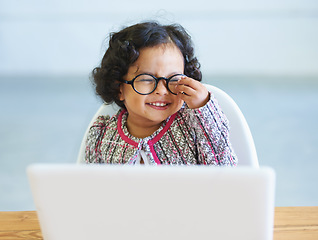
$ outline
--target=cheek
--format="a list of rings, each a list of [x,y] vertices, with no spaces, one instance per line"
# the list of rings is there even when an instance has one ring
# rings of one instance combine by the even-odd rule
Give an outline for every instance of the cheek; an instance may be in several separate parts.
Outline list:
[[[131,90],[128,92],[124,92],[124,103],[132,107],[140,107],[140,106],[145,104],[146,100],[146,96],[141,95],[137,93],[133,90],[131,92]]]
[[[119,98],[121,101],[131,101],[129,102],[135,101],[133,100],[139,97],[138,95],[140,95],[136,93],[130,85],[126,84],[122,84],[120,87]]]
[[[183,106],[184,102],[182,99],[178,98],[177,100],[176,98],[176,109],[177,107],[179,111],[182,106]]]

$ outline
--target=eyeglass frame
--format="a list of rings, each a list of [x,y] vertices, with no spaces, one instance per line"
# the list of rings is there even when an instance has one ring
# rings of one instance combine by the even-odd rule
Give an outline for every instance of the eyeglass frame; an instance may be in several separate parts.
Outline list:
[[[175,74],[169,77],[170,78],[160,77],[158,78],[152,75],[153,74],[146,73],[142,73],[135,76],[132,80],[128,81],[123,79],[120,79],[120,82],[124,83],[129,84],[131,85],[135,92],[141,95],[148,95],[154,92],[156,89],[160,80],[165,80],[166,84],[166,88],[167,88],[169,92],[175,95],[177,95],[177,94],[172,92],[169,88],[168,85],[171,79],[176,76],[186,76],[183,74]],[[156,82],[154,89],[149,93],[141,93],[136,90],[134,86],[134,82],[140,75],[147,75],[152,77]]]

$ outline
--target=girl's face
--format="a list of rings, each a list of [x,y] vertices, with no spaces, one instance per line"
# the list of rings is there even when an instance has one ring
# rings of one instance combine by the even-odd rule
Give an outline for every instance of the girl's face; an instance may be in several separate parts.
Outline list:
[[[160,80],[157,87],[154,92],[148,95],[141,95],[135,92],[131,85],[123,83],[120,87],[120,100],[124,101],[125,106],[128,112],[127,126],[130,133],[136,136],[138,134],[133,134],[134,130],[138,128],[145,129],[153,129],[144,136],[149,135],[159,128],[162,122],[170,116],[178,111],[183,106],[183,101],[178,96],[171,93],[169,91],[166,87],[166,83],[164,80]],[[125,80],[131,80],[136,76],[142,73],[147,73],[157,77],[165,77],[167,78],[175,74],[184,74],[184,60],[181,51],[172,43],[159,45],[158,46],[145,48],[140,50],[140,54],[136,62],[129,67],[128,72],[124,77]],[[140,136],[145,134],[140,134]]]

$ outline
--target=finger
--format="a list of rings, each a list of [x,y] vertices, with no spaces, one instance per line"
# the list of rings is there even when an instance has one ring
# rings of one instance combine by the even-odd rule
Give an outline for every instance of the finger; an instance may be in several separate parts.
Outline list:
[[[176,91],[179,92],[183,93],[190,94],[189,91],[186,90],[193,87],[191,86],[193,85],[191,79],[192,81],[192,79],[186,76],[182,76],[180,80],[179,80],[177,85],[176,86]]]
[[[183,85],[187,86],[196,90],[196,89],[200,88],[200,82],[191,78],[190,78],[186,76],[182,77],[178,82],[178,85]]]
[[[179,92],[177,95],[180,99],[187,103],[188,102],[191,100],[191,96],[189,96],[184,93]]]
[[[192,88],[191,86],[185,85],[178,85],[176,88],[177,92],[188,95],[189,96],[191,96],[195,94],[196,93],[196,89]]]

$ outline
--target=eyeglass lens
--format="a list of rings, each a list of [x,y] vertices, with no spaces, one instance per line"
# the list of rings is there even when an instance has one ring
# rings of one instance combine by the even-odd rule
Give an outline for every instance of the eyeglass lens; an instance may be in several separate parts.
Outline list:
[[[134,87],[136,91],[142,94],[148,94],[155,90],[156,86],[156,80],[154,77],[144,74],[146,75],[141,75],[134,79]],[[177,84],[178,80],[180,80],[182,76],[183,75],[177,75],[170,78],[170,80],[168,82],[168,88],[172,93],[177,94],[176,90],[175,92],[175,87]]]

